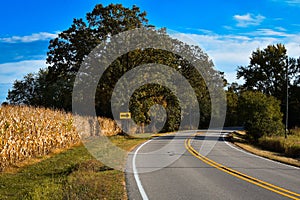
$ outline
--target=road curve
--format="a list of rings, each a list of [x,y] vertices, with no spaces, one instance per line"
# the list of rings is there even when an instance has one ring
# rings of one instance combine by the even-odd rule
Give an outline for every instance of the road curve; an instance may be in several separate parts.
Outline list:
[[[157,137],[141,145],[128,155],[126,178],[126,185],[129,199],[231,199],[229,200],[240,199],[258,200],[265,199],[300,199],[300,169],[298,168],[265,159],[246,152],[225,141],[223,137],[219,137],[219,134],[213,131],[208,132],[203,135],[192,136],[192,132],[187,131],[179,133],[176,137],[171,136]],[[215,147],[207,154],[206,143],[211,143]]]

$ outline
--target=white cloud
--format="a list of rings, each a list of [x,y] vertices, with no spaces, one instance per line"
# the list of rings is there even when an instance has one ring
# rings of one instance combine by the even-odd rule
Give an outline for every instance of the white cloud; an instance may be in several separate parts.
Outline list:
[[[261,34],[253,37],[254,33],[248,33],[246,37],[245,34],[229,35],[220,35],[216,34],[208,35],[198,34],[178,33],[171,35],[174,37],[186,43],[200,46],[209,56],[213,61],[217,69],[224,72],[229,82],[233,82],[237,81],[237,80],[234,74],[238,66],[245,66],[249,64],[249,59],[253,51],[254,51],[258,48],[262,49],[268,46],[266,45],[281,43],[285,45],[288,51],[288,55],[291,57],[300,57],[300,34],[286,34],[283,32],[278,32],[277,36],[279,35],[282,37],[271,36],[270,33],[276,31],[269,29],[259,29]]]
[[[276,27],[274,28],[280,31],[286,31],[286,29],[282,27]]]
[[[24,61],[16,62],[12,63],[8,63],[0,64],[0,83],[12,83],[17,79],[19,80],[23,78],[26,74],[30,73],[39,72],[37,71],[41,68],[45,68],[46,66],[45,60],[28,60]]]
[[[24,36],[15,36],[3,38],[0,38],[1,43],[2,42],[11,43],[16,43],[20,42],[25,43],[37,41],[46,40],[52,39],[58,36],[58,32],[54,33],[42,32],[38,33],[34,33],[30,35]]]
[[[225,78],[229,83],[236,82],[239,84],[243,84],[245,82],[243,78],[237,80],[237,78],[236,80],[237,72],[235,71],[231,71],[233,72],[228,72],[225,74]]]
[[[246,35],[258,36],[269,36],[273,37],[277,36],[282,37],[289,37],[293,35],[291,34],[289,34],[285,32],[282,30],[283,31],[278,31],[271,29],[257,29],[256,31],[250,32]]]
[[[292,6],[300,6],[300,0],[285,0],[286,3]]]
[[[261,24],[261,23],[265,18],[264,16],[260,15],[254,15],[250,13],[248,13],[244,15],[234,15],[233,17],[237,22],[237,26],[240,27],[256,26]]]
[[[300,5],[300,0],[272,0],[272,1],[280,3],[284,3],[290,6],[295,6],[299,7]]]

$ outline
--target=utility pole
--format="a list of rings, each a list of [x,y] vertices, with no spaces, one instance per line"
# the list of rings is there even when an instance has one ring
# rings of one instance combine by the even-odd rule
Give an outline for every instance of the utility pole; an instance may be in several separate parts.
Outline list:
[[[289,97],[288,84],[289,86],[288,73],[288,57],[286,60],[286,111],[285,126],[285,138],[287,138],[288,126],[288,109]]]

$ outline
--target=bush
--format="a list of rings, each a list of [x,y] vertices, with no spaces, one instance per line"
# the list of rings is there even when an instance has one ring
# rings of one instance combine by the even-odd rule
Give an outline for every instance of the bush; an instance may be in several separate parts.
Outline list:
[[[240,114],[240,119],[242,124],[244,124],[245,129],[250,140],[257,142],[260,137],[265,136],[282,135],[284,131],[284,127],[282,122],[282,118],[283,114],[280,111],[280,102],[271,96],[267,96],[260,92],[246,91],[241,94],[238,101],[238,110]]]

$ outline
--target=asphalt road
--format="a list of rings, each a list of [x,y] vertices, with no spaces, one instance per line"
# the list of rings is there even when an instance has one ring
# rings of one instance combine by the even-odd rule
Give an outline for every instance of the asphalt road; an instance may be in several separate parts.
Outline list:
[[[300,199],[300,169],[262,158],[241,150],[229,143],[224,141],[223,137],[219,137],[219,133],[212,131],[204,135],[203,134],[191,138],[192,132],[187,131],[178,133],[175,137],[171,136],[158,137],[147,142],[141,145],[129,154],[127,165],[126,180],[126,185],[129,199],[195,199],[228,199],[232,200],[239,199],[248,200],[277,199]]]

